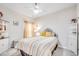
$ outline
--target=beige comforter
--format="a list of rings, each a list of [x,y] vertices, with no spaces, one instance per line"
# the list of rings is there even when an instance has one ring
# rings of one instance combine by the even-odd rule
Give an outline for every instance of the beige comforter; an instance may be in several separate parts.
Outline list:
[[[33,38],[27,39],[22,39],[19,43],[19,44],[18,48],[22,50],[28,54],[30,55],[37,56],[51,56],[51,52],[53,51],[55,47],[58,42],[56,38],[52,37],[53,38],[48,39],[50,38],[43,38],[37,39],[39,38],[31,39]]]

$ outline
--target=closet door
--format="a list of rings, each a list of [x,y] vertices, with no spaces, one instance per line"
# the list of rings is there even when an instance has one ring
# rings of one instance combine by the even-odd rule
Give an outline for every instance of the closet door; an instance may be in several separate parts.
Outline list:
[[[72,23],[70,28],[69,39],[69,45],[68,49],[72,51],[77,55],[77,23]]]
[[[78,33],[77,37],[78,41],[77,39],[77,47],[78,57],[79,55],[79,4],[77,4],[77,15],[78,19],[77,17],[78,23],[78,30],[77,35]]]

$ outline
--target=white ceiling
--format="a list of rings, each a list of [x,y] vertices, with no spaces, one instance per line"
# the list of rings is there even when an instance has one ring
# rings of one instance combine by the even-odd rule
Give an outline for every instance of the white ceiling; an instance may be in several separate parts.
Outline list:
[[[0,4],[1,5],[2,5],[12,10],[17,12],[26,16],[32,17],[33,18],[45,15],[47,14],[56,12],[62,10],[62,9],[70,7],[76,5],[73,3],[38,3],[38,5],[40,8],[41,9],[44,11],[40,13],[36,15],[37,14],[34,14],[32,9],[34,8],[34,3],[3,3],[5,4]]]

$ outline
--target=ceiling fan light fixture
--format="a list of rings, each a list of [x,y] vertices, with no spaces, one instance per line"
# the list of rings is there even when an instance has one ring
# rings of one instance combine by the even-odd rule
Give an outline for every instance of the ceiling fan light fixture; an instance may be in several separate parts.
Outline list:
[[[37,4],[36,2],[35,5],[33,12],[36,14],[41,13],[39,12],[43,12],[42,11]]]
[[[35,9],[32,11],[36,14],[40,13],[41,12],[43,11],[39,9]]]

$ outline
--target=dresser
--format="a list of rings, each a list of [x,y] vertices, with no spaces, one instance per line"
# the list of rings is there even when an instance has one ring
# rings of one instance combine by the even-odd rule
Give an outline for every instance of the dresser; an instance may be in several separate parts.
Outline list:
[[[0,53],[1,53],[8,49],[8,38],[4,38],[6,39],[0,39]]]

